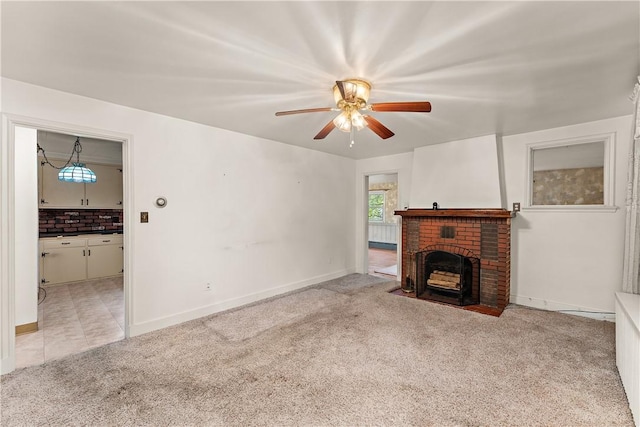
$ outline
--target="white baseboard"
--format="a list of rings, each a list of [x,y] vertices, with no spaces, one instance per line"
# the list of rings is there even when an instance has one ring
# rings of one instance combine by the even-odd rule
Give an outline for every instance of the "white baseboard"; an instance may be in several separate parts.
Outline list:
[[[4,375],[11,372],[15,370],[15,362],[14,358],[13,360],[8,357],[6,358],[0,359],[0,375]]]
[[[354,273],[355,269],[345,269],[342,270],[310,278],[302,281],[291,283],[251,294],[227,300],[188,311],[179,313],[169,316],[135,324],[130,325],[129,331],[131,337],[172,326],[188,321],[245,305],[279,295],[311,286],[330,280]]]
[[[599,320],[603,320],[615,322],[615,313],[611,312],[605,312],[600,309],[574,305],[543,299],[518,295],[511,295],[510,302],[520,305],[550,311],[560,312]]]

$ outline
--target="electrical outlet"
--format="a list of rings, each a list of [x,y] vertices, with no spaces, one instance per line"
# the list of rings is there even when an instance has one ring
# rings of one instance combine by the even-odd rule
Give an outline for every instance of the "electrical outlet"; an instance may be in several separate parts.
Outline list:
[[[147,212],[140,212],[140,222],[143,223],[148,223],[149,221],[149,213]]]
[[[208,291],[209,291],[213,288],[211,288],[211,284],[210,283],[206,283],[205,285],[205,289],[203,290]]]

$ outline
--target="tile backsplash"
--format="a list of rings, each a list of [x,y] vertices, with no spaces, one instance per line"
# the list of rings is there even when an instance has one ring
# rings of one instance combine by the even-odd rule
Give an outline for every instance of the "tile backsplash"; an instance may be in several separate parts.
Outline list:
[[[87,232],[107,231],[121,231],[123,227],[123,211],[114,209],[84,209],[80,210],[64,209],[39,209],[39,234]]]

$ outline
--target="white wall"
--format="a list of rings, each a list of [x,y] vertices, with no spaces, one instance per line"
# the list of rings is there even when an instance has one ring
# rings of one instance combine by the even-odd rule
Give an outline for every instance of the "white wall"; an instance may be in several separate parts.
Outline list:
[[[615,132],[615,185],[614,204],[620,208],[616,212],[570,211],[548,211],[522,210],[512,222],[512,253],[511,300],[516,303],[555,310],[572,309],[614,312],[614,293],[621,290],[625,213],[625,190],[627,179],[627,163],[631,131],[631,116],[612,119],[512,136],[503,137],[507,202],[508,207],[514,202],[521,202],[523,206],[526,198],[526,170],[527,144]]]
[[[441,208],[502,208],[498,145],[496,135],[488,135],[479,137],[421,147],[414,150],[412,177],[413,184],[410,195],[411,208],[431,208],[436,201]]]
[[[500,167],[504,170],[504,182],[500,185],[503,189],[505,205],[511,207],[515,201],[524,204],[526,191],[526,144],[568,138],[615,132],[615,189],[614,202],[620,209],[615,212],[595,212],[591,211],[571,212],[523,210],[512,220],[511,301],[523,305],[553,310],[577,310],[609,313],[614,311],[614,293],[621,290],[622,265],[625,213],[625,189],[627,178],[627,163],[631,130],[631,116],[606,120],[518,135],[503,137],[496,156],[504,163],[496,165],[495,175],[488,173],[492,182],[487,191],[492,200],[497,200],[498,190],[496,181]],[[461,144],[455,142],[439,144],[438,152],[447,153],[440,157],[435,156],[434,150],[416,149],[415,153],[361,160],[356,163],[357,174],[356,189],[358,193],[356,214],[357,222],[364,216],[362,204],[360,177],[368,173],[398,169],[402,199],[413,208],[431,207],[431,198],[426,199],[415,187],[424,185],[423,174],[412,173],[412,169],[425,167],[418,152],[434,154],[428,164],[449,158]],[[463,192],[458,192],[459,199],[452,202],[455,206],[466,205]],[[356,223],[356,240],[363,239],[360,234],[361,222]],[[486,160],[493,163],[495,150],[491,149],[491,154]],[[414,200],[414,194],[420,194],[418,201]],[[408,176],[414,179],[402,180]],[[406,199],[411,193],[411,201]]]
[[[131,229],[125,229],[127,258],[131,260],[127,273],[130,278],[130,333],[134,335],[349,273],[354,271],[354,160],[223,130],[10,80],[3,79],[3,113],[29,117],[98,130],[107,130],[132,136],[129,151],[132,205],[124,208],[136,219],[141,211],[150,211],[148,225],[134,221]],[[153,201],[159,196],[166,196],[169,204],[163,209],[154,208]],[[22,218],[16,218],[16,233],[23,229]],[[26,183],[20,183],[15,192],[24,191]],[[211,291],[204,291],[206,282],[214,285]]]
[[[14,169],[14,182],[20,187],[20,191],[15,192],[14,201],[16,223],[15,234],[16,238],[14,255],[15,263],[20,267],[15,269],[15,277],[16,289],[21,290],[15,294],[15,325],[22,325],[37,322],[38,284],[38,218],[37,189],[36,130],[27,128],[15,127],[15,156],[26,160]]]
[[[411,175],[413,159],[413,152],[394,155],[358,160],[356,166],[355,198],[356,202],[355,211],[355,235],[356,271],[360,273],[367,273],[368,255],[367,251],[368,203],[368,189],[365,183],[365,177],[372,175],[397,173],[399,210],[409,206],[409,200],[411,185]],[[398,255],[402,252],[401,239],[398,239]],[[400,227],[400,220],[397,225]]]

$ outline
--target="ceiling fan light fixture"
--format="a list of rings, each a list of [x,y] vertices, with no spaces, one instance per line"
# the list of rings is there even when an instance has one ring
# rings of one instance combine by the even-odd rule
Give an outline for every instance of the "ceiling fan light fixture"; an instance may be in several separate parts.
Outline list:
[[[276,116],[315,112],[340,111],[339,115],[329,122],[315,135],[314,140],[319,140],[323,139],[336,128],[345,133],[350,133],[350,146],[354,145],[355,132],[367,127],[382,139],[388,139],[395,134],[375,118],[368,114],[364,114],[360,112],[405,112],[426,113],[431,112],[431,104],[427,101],[421,101],[389,102],[368,104],[371,87],[369,82],[359,79],[348,79],[346,80],[337,80],[333,88],[334,100],[337,108],[320,107],[275,112]]]
[[[364,129],[363,128],[367,125],[363,115],[358,111],[356,110],[351,113],[351,125],[357,129],[358,130]]]
[[[349,132],[351,131],[352,123],[350,115],[350,113],[344,110],[341,114],[336,117],[333,121],[334,125],[341,131],[345,132]]]
[[[367,103],[370,94],[371,86],[369,82],[359,79],[349,79],[342,82],[345,95],[344,100],[337,84],[333,87],[334,100],[338,106],[342,101],[351,102],[355,104],[359,103],[363,105]]]

